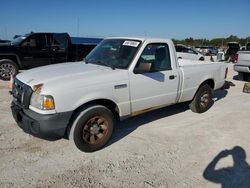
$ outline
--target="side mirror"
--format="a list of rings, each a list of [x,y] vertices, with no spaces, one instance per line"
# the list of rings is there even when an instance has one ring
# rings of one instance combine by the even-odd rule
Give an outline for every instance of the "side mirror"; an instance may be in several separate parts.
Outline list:
[[[140,63],[138,67],[135,68],[134,73],[138,74],[142,74],[145,73],[150,72],[151,68],[151,65],[153,64],[149,63]]]

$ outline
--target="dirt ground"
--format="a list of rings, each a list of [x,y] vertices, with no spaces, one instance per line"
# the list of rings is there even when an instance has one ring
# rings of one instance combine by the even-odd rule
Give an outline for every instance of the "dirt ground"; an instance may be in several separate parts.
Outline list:
[[[233,71],[233,66],[229,65],[229,75],[228,80],[233,82],[236,86],[229,89],[215,92],[215,102],[210,110],[202,114],[193,113],[183,104],[172,106],[144,114],[124,121],[117,126],[113,138],[107,147],[97,152],[91,153],[80,152],[69,140],[45,141],[26,134],[17,126],[12,117],[10,110],[11,97],[8,93],[7,82],[0,81],[0,187],[129,187],[195,188],[236,187],[250,187],[250,133],[250,94],[243,93],[242,89],[245,82],[237,80],[236,72]]]

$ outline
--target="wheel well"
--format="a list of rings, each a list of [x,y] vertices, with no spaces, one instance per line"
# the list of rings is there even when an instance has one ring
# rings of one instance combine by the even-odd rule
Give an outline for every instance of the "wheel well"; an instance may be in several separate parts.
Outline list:
[[[213,79],[209,79],[207,80],[206,80],[199,85],[201,86],[206,84],[209,85],[213,90],[215,86],[214,81]]]
[[[200,57],[199,59],[200,61],[204,61],[205,60],[204,57]]]
[[[119,110],[117,106],[113,101],[106,99],[99,99],[95,100],[88,102],[83,105],[77,108],[79,109],[85,106],[90,105],[102,105],[109,109],[113,114],[114,114],[115,118],[119,117]]]
[[[212,79],[208,79],[206,80],[200,84],[200,85],[196,91],[191,101],[193,100],[196,95],[196,94],[201,86],[205,85],[205,84],[209,85],[213,90],[215,85],[214,82],[214,80]]]
[[[73,120],[76,118],[77,114],[81,112],[83,108],[85,108],[89,106],[96,105],[100,105],[104,106],[110,110],[114,115],[115,119],[115,121],[120,121],[119,110],[117,106],[113,101],[106,99],[98,99],[96,100],[90,101],[84,104],[83,104],[76,109],[74,110],[73,114],[72,114],[68,125],[67,130],[65,133],[65,138],[69,139],[68,138],[72,124],[73,124]]]
[[[0,61],[3,60],[10,60],[14,62],[15,64],[16,62],[16,64],[20,70],[20,66],[16,56],[12,55],[1,55],[0,57]]]

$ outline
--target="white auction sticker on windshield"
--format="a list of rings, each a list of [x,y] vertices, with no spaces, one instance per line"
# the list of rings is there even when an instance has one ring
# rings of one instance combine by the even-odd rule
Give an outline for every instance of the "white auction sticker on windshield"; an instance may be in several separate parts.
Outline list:
[[[135,41],[124,41],[123,45],[125,46],[129,46],[136,47],[139,45],[139,42]]]

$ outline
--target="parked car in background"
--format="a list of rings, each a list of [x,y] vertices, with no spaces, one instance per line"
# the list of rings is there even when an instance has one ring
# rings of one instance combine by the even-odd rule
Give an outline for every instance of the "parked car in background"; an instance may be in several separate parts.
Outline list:
[[[225,56],[225,60],[228,61],[234,62],[235,60],[235,56],[237,52],[238,52],[240,48],[240,44],[237,42],[228,42],[228,49],[226,51]]]
[[[176,45],[175,48],[177,53],[177,57],[180,59],[186,59],[197,60],[204,61],[205,59],[203,55],[199,52],[193,49],[180,44]]]
[[[162,107],[172,105],[178,103],[190,101],[189,107],[193,112],[202,113],[208,110],[213,105],[213,91],[221,88],[225,83],[227,71],[227,64],[220,62],[205,62],[181,59],[177,61],[177,56],[173,42],[167,39],[152,39],[120,37],[104,39],[85,59],[85,62],[66,63],[50,66],[46,66],[26,71],[17,75],[14,81],[12,93],[13,95],[13,101],[11,107],[14,118],[18,126],[26,132],[37,137],[52,140],[63,138],[67,138],[73,141],[77,148],[86,152],[92,152],[101,149],[109,140],[113,132],[116,120],[120,120]]]
[[[9,80],[12,74],[14,75],[18,73],[19,69],[28,69],[36,67],[41,66],[71,61],[80,61],[98,44],[85,44],[87,45],[79,44],[72,44],[70,36],[66,33],[30,33],[25,35],[15,38],[11,43],[0,45],[0,79],[5,80]]]
[[[246,46],[241,46],[239,50],[242,51],[246,50],[247,49]]]
[[[211,46],[196,46],[195,49],[200,52],[206,56],[217,55],[218,51],[219,50],[215,47]]]
[[[235,56],[235,61],[234,70],[238,72],[239,78],[240,80],[249,81],[250,75],[250,44],[249,42],[246,46],[246,49],[248,50],[242,51],[238,51]]]
[[[0,38],[0,44],[4,44],[9,43],[12,41],[6,40],[1,40]]]
[[[250,51],[250,42],[246,44],[246,50]]]

